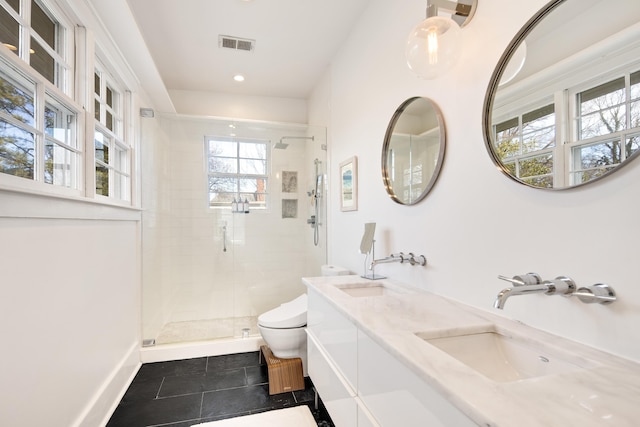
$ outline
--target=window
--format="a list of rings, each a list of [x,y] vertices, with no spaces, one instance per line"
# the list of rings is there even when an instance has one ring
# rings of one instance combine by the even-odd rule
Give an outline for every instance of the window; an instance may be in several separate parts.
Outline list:
[[[575,120],[575,139],[571,146],[572,155],[571,172],[572,183],[576,184],[588,181],[603,175],[610,169],[615,167],[638,151],[640,147],[640,70],[579,92],[575,96],[577,114]]]
[[[52,88],[47,90],[42,82],[20,72],[5,61],[0,59],[1,68],[0,76],[0,172],[6,174],[76,190],[81,188],[79,180],[79,158],[82,151],[78,145],[78,120],[79,108],[72,102]],[[37,101],[44,98],[44,102]]]
[[[62,102],[47,94],[46,98],[45,111],[44,166],[44,179],[46,183],[72,188],[79,188],[78,176],[81,151],[78,146],[77,123],[77,113],[73,111]]]
[[[0,90],[2,94],[2,103],[0,107],[0,172],[19,177],[31,179],[35,179],[36,137],[37,131],[35,127],[35,83],[27,78],[15,72],[6,73],[9,69],[3,65],[0,73]]]
[[[205,143],[208,175],[209,203],[211,207],[231,207],[231,203],[234,198],[247,199],[253,208],[266,208],[268,175],[267,141],[230,138],[221,138],[211,137],[206,139]]]
[[[107,73],[97,68],[94,75],[94,86],[95,126],[94,139],[95,161],[95,194],[122,200],[130,200],[131,177],[130,172],[131,148],[124,140],[124,122],[123,113],[125,100],[124,91],[118,88]]]
[[[552,188],[554,179],[554,149],[556,145],[556,129],[554,104],[549,104],[502,122],[494,126],[496,150],[504,166],[510,170],[511,174],[517,177],[531,185],[539,187]]]
[[[519,115],[503,117],[494,128],[495,151],[503,164],[512,175],[533,186],[551,188],[555,186],[575,185],[587,182],[603,175],[640,151],[640,71],[626,72],[621,76],[610,75],[591,85],[565,89],[553,94],[555,102],[532,110],[520,108],[515,101],[509,108],[522,111]],[[562,135],[556,135],[557,123],[561,123]],[[565,142],[559,146],[556,140]]]
[[[19,190],[44,192],[64,196],[82,196],[103,201],[132,202],[132,151],[130,139],[131,97],[122,81],[134,81],[132,75],[115,73],[96,58],[86,56],[86,52],[100,49],[96,46],[86,49],[81,47],[93,38],[87,38],[87,29],[79,22],[69,23],[64,12],[53,0],[0,0],[0,64],[0,185]],[[86,115],[93,105],[86,105],[86,99],[92,100],[95,111],[94,125],[86,125]],[[74,74],[76,62],[81,69],[94,69],[94,76],[86,78],[83,73]],[[76,42],[80,45],[74,58]]]
[[[33,0],[6,0],[7,6],[0,2],[0,42],[13,53],[23,60],[48,81],[69,95],[71,91],[72,67],[71,49],[67,48],[71,31],[67,30],[70,26],[62,23],[42,2]]]

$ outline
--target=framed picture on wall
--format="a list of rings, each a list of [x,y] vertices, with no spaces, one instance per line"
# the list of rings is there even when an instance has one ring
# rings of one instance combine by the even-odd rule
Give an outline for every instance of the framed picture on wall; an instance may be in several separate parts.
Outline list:
[[[353,211],[357,210],[357,157],[354,156],[340,163],[340,186],[341,208],[342,211]]]

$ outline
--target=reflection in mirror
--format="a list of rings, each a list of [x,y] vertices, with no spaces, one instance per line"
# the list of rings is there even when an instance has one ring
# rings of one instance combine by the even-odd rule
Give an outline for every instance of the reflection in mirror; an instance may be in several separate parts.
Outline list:
[[[510,44],[495,69],[486,95],[483,118],[485,143],[494,161],[502,171],[515,180],[528,186],[556,190],[579,186],[599,179],[618,169],[640,154],[640,1],[618,0],[553,0],[529,21]]]
[[[360,254],[368,254],[372,250],[374,239],[376,223],[365,223],[365,230],[361,241],[360,250]]]
[[[434,185],[436,181],[443,162],[445,150],[445,131],[443,118],[437,105],[428,98],[416,97],[407,100],[397,109],[388,126],[382,150],[382,172],[384,184],[387,192],[393,200],[400,204],[411,205],[417,203],[425,197]]]

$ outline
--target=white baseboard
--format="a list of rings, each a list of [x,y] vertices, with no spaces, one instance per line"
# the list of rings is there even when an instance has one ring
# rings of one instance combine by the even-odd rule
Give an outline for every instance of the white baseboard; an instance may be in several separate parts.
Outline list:
[[[136,342],[131,345],[128,351],[118,364],[112,371],[75,421],[71,426],[78,427],[86,427],[105,426],[139,369],[141,364],[139,353],[140,344]]]

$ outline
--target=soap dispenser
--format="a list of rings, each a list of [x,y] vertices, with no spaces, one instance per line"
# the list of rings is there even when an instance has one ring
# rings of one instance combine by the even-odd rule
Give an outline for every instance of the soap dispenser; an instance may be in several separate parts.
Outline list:
[[[250,206],[249,203],[248,199],[245,196],[244,207],[244,213],[249,213]]]
[[[231,209],[234,213],[238,211],[238,203],[235,197],[234,198],[231,204]]]

